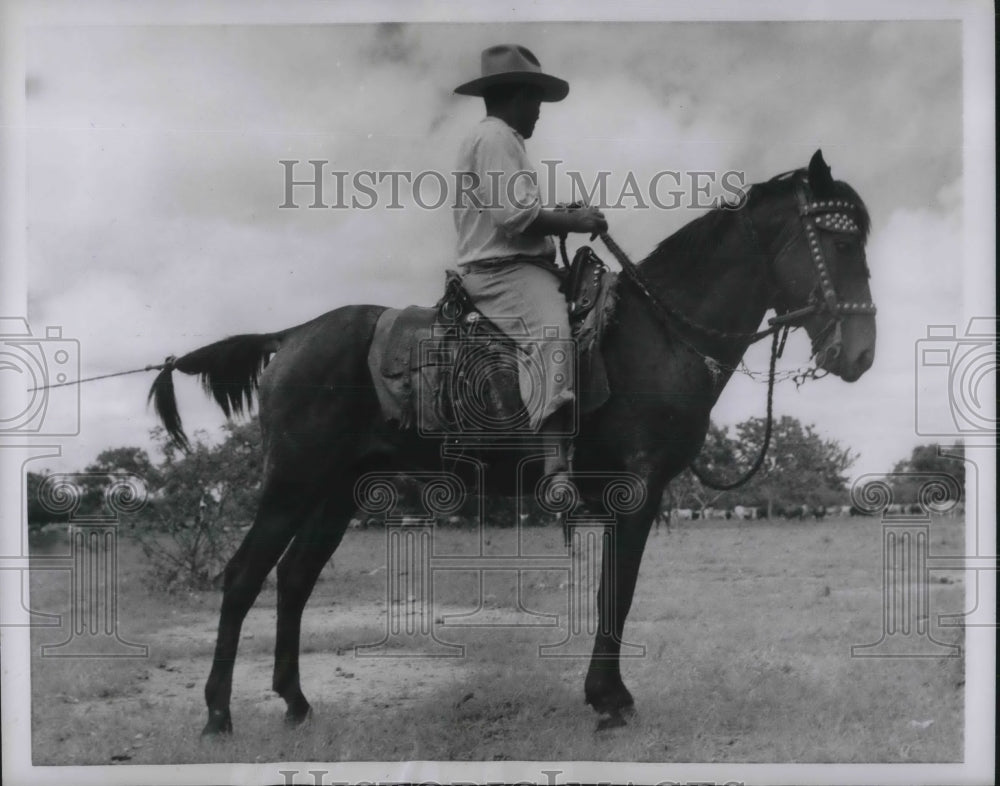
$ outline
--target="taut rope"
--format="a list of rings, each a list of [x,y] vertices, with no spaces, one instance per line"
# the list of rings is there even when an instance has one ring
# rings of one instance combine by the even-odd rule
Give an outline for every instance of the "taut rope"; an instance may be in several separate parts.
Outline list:
[[[150,365],[141,368],[90,377],[61,383],[38,386],[29,388],[27,392],[32,392],[79,384],[87,382],[156,370],[162,370],[168,367],[172,368],[176,360],[175,356],[169,356],[162,364]]]

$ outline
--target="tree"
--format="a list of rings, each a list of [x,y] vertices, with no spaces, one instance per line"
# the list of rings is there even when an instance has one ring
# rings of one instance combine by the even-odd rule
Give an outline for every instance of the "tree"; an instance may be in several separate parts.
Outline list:
[[[701,511],[708,507],[732,507],[734,492],[718,491],[700,483],[690,469],[686,469],[669,483],[664,494],[664,506],[671,508],[689,508]],[[696,461],[698,467],[714,478],[728,480],[737,476],[741,470],[737,465],[738,445],[729,437],[728,430],[714,424],[710,424],[704,443]]]
[[[259,424],[255,419],[245,423],[225,423],[223,442],[215,445],[208,444],[204,431],[196,434],[190,452],[184,453],[170,441],[163,429],[154,429],[152,436],[158,443],[165,459],[148,475],[152,480],[150,503],[147,507],[147,526],[134,532],[152,565],[154,583],[165,589],[205,589],[211,586],[234,550],[241,529],[252,523],[261,484],[262,455]]]
[[[105,497],[113,476],[119,473],[130,473],[140,477],[151,491],[157,485],[157,471],[145,450],[137,447],[122,447],[105,450],[80,473],[56,473],[60,476],[66,475],[79,492],[79,502],[72,511],[73,517],[84,517],[98,515],[107,515],[111,513],[106,504]],[[27,509],[29,530],[34,531],[48,524],[69,522],[70,511],[59,512],[43,502],[42,487],[46,480],[52,473],[47,470],[41,473],[28,472],[26,482]]]
[[[918,446],[913,449],[909,458],[897,462],[893,469],[892,485],[894,503],[911,504],[917,502],[920,489],[928,479],[919,475],[942,474],[950,476],[955,482],[954,489],[942,487],[947,493],[947,499],[960,499],[964,492],[965,480],[964,444],[960,442],[953,445],[943,446],[936,443]],[[953,496],[952,492],[957,490],[957,496]]]
[[[156,487],[158,480],[157,471],[145,449],[130,446],[109,449],[102,451],[95,460],[86,466],[75,482],[81,490],[80,504],[76,511],[77,516],[98,515],[106,513],[105,495],[114,475],[122,473],[129,473],[142,479],[148,492]]]
[[[26,480],[27,514],[29,532],[36,532],[48,524],[68,522],[68,513],[55,512],[49,507],[42,503],[40,493],[42,485],[49,474],[47,470],[41,473],[28,471]]]
[[[764,464],[754,478],[738,493],[745,504],[766,506],[769,517],[773,516],[776,507],[837,504],[845,498],[847,490],[847,471],[857,458],[855,453],[834,440],[822,439],[811,424],[804,426],[797,419],[789,416],[783,416],[773,423],[770,447]],[[736,466],[746,468],[754,461],[764,440],[766,421],[762,418],[752,418],[737,425],[734,446],[734,458]]]
[[[85,467],[85,472],[110,474],[122,472],[131,473],[143,478],[150,485],[155,485],[158,473],[146,450],[138,447],[119,447],[102,451],[95,460]]]

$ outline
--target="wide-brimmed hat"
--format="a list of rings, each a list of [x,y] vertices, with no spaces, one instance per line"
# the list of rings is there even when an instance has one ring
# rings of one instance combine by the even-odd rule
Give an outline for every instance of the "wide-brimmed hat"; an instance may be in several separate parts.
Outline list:
[[[455,88],[454,92],[461,95],[476,96],[483,96],[484,90],[494,85],[511,84],[526,84],[539,87],[543,89],[542,101],[557,102],[565,98],[569,91],[569,86],[566,81],[542,72],[539,61],[531,51],[524,47],[516,44],[502,44],[487,48],[482,52],[481,65],[482,75]]]

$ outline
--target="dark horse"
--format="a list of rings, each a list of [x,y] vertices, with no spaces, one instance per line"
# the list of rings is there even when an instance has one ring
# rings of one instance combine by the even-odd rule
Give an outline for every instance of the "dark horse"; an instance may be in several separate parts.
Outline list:
[[[818,150],[807,167],[750,187],[742,206],[722,206],[695,220],[661,243],[639,266],[640,278],[621,277],[615,319],[601,345],[612,394],[605,404],[582,419],[576,443],[575,470],[583,472],[628,472],[646,484],[645,502],[639,509],[618,516],[605,554],[598,597],[599,627],[584,687],[586,702],[600,713],[619,718],[634,702],[619,673],[621,642],[645,543],[666,483],[693,462],[706,435],[711,410],[769,308],[809,333],[817,367],[854,382],[872,365],[876,330],[864,248],[870,223],[864,205],[851,186],[833,179]],[[299,654],[301,614],[319,574],[339,544],[356,508],[354,489],[359,478],[372,468],[410,470],[440,466],[439,443],[384,423],[366,360],[375,324],[384,307],[359,305],[339,308],[302,325],[276,333],[239,335],[201,348],[166,364],[150,394],[170,435],[184,443],[170,375],[173,369],[199,376],[227,414],[247,408],[258,389],[265,461],[261,498],[253,526],[226,567],[216,650],[205,692],[208,710],[207,734],[232,731],[230,704],[233,668],[243,621],[270,570],[277,563],[277,625],[273,688],[286,702],[289,723],[304,721],[311,708],[300,687]]]

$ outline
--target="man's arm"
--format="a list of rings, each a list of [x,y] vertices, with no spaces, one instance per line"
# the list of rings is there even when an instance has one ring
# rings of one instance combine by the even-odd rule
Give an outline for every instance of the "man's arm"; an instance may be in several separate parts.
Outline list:
[[[607,232],[608,224],[602,212],[596,208],[586,206],[567,210],[541,209],[532,223],[524,230],[524,234],[537,236],[542,235],[561,235],[574,232],[581,233],[591,233],[591,240],[598,235]]]
[[[493,223],[508,233],[535,236],[561,235],[572,232],[589,233],[593,236],[607,231],[607,223],[602,212],[592,207],[575,205],[554,209],[542,209],[536,178],[525,156],[523,145],[506,125],[495,125],[482,129],[483,137],[479,146],[475,169],[483,182],[491,182],[490,176],[500,172],[501,176],[495,188],[498,201],[489,212]]]

